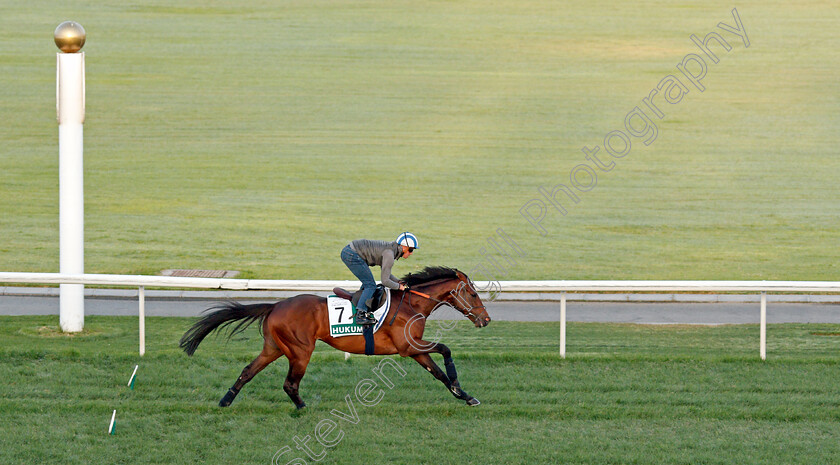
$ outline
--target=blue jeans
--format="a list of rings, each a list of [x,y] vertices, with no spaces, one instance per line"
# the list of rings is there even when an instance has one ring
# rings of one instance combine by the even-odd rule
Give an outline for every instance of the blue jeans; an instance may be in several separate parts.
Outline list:
[[[362,283],[362,292],[357,305],[357,311],[368,311],[366,305],[366,301],[372,297],[375,291],[376,285],[370,269],[365,260],[361,257],[347,245],[341,252],[341,259],[350,270]]]

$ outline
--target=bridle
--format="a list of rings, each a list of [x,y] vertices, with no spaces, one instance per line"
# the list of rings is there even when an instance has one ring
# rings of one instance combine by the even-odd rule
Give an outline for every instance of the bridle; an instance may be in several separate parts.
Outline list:
[[[461,311],[466,316],[472,315],[476,320],[479,316],[472,311],[475,310],[483,310],[486,312],[486,305],[472,306],[465,300],[467,299],[461,297],[461,293],[465,290],[473,297],[478,298],[478,294],[475,290],[474,283],[471,282],[467,283],[463,281],[460,281],[456,288],[449,292],[458,303],[464,304],[464,308],[460,308],[456,305],[452,305],[455,309]]]
[[[399,304],[389,324],[390,326],[395,319],[398,313],[403,300],[407,294],[414,294],[426,299],[434,301],[438,304],[435,309],[442,304],[450,305],[467,317],[471,316],[476,320],[480,318],[473,310],[486,310],[486,305],[472,306],[464,299],[459,295],[466,287],[473,297],[479,297],[472,282],[467,283],[461,280],[456,288],[448,292],[457,302],[465,305],[461,308],[456,304],[445,300],[441,300],[424,293],[411,289],[404,291]],[[422,286],[428,286],[451,280],[451,278],[444,278],[428,282],[422,284]],[[409,295],[408,307],[411,307],[411,296]]]

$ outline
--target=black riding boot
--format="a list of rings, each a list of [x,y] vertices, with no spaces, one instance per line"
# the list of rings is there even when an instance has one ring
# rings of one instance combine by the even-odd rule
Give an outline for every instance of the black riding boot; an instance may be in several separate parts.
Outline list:
[[[373,317],[373,313],[371,312],[361,310],[357,310],[355,315],[354,320],[357,325],[363,325],[361,326],[369,325],[373,325],[378,321]]]

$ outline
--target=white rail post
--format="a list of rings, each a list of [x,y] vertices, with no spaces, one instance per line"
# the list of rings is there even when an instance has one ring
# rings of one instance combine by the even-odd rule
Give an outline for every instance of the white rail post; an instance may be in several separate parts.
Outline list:
[[[761,360],[766,360],[766,292],[761,292],[760,317],[760,356]]]
[[[85,68],[84,52],[78,53],[85,43],[85,32],[81,25],[72,21],[65,21],[56,28],[54,35],[55,42],[61,51],[57,56],[57,116],[59,127],[60,238],[60,273],[65,274],[84,274],[84,247],[83,152],[83,125],[85,114]],[[84,286],[80,284],[60,284],[60,325],[63,332],[81,332],[84,326]]]
[[[560,310],[561,314],[560,319],[560,354],[562,358],[566,358],[566,292],[561,292],[561,301]]]
[[[138,291],[139,307],[139,353],[142,357],[145,353],[145,291],[144,286],[140,286]]]

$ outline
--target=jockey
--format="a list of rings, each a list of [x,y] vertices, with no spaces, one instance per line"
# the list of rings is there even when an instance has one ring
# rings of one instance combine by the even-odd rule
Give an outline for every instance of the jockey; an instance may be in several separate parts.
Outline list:
[[[419,245],[416,236],[409,232],[403,232],[394,242],[362,239],[354,240],[344,247],[341,253],[341,259],[350,270],[362,283],[362,293],[358,302],[355,323],[361,325],[371,325],[377,323],[372,313],[367,307],[367,300],[373,296],[376,286],[370,266],[381,266],[381,283],[388,288],[396,290],[406,290],[406,285],[391,274],[391,269],[395,261],[401,258],[408,258]]]

